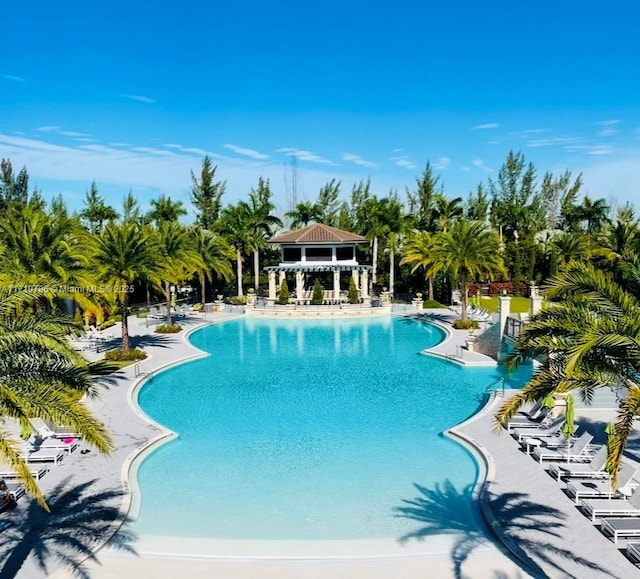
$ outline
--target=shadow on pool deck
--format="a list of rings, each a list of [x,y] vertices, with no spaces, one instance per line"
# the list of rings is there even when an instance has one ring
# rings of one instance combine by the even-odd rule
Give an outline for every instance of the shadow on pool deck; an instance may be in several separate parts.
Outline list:
[[[90,575],[81,562],[91,556],[98,540],[103,538],[105,530],[120,516],[120,503],[122,496],[121,491],[97,491],[92,488],[96,480],[73,486],[67,480],[60,483],[50,494],[49,505],[51,512],[47,513],[33,500],[21,499],[14,511],[3,515],[2,521],[12,523],[0,533],[0,579],[15,578],[27,560],[31,559],[33,566],[41,571],[43,577],[62,563],[75,567],[74,575],[88,579]],[[124,536],[122,530],[119,534],[118,548],[132,554],[136,554],[132,544],[135,538],[132,534]]]
[[[571,577],[549,554],[573,561],[584,567],[610,576],[608,572],[595,562],[577,558],[573,552],[558,548],[557,542],[547,541],[545,537],[558,537],[567,532],[564,522],[567,516],[558,510],[532,501],[523,493],[507,493],[491,496],[491,508],[498,518],[505,539],[511,543],[512,550],[521,554],[521,560],[528,564],[527,572],[540,577],[546,577],[545,573],[524,552],[532,553],[564,576]],[[473,500],[473,484],[458,490],[449,480],[445,480],[442,484],[436,484],[432,490],[414,483],[419,495],[411,499],[403,499],[403,505],[395,508],[396,516],[412,519],[424,526],[399,538],[402,543],[412,540],[421,540],[432,535],[451,534],[459,535],[450,553],[456,578],[463,578],[462,566],[475,549],[491,542],[485,531],[472,524],[469,518],[469,506]],[[533,529],[537,530],[537,538],[533,540],[522,533]]]

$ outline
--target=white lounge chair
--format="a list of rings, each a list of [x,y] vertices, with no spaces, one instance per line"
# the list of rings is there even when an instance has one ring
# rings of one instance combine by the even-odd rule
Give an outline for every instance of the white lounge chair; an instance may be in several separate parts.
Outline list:
[[[541,463],[544,460],[557,460],[576,461],[587,461],[590,457],[589,450],[589,445],[593,439],[593,436],[587,432],[585,432],[569,446],[565,448],[560,448],[556,450],[546,447],[539,447],[534,449],[533,454]]]
[[[31,470],[30,471],[31,476],[37,480],[43,477],[48,471],[48,469],[43,467],[39,467]],[[0,474],[0,478],[7,479],[7,480],[18,479],[19,475],[14,471],[2,471]]]
[[[617,544],[619,538],[633,538],[640,537],[640,518],[627,517],[625,518],[620,518],[602,519],[601,524],[601,530],[606,535],[611,535],[614,543]]]
[[[576,504],[580,504],[580,499],[585,498],[613,498],[619,492],[624,493],[625,490],[631,490],[629,486],[635,484],[633,479],[638,469],[626,463],[624,463],[620,471],[618,477],[618,491],[614,490],[612,486],[611,480],[569,481],[567,484],[567,491],[569,495],[574,497]],[[636,480],[635,487],[638,484]]]
[[[540,422],[535,422],[544,418],[546,414],[547,409],[542,406],[542,399],[538,399],[528,411],[521,412],[513,417],[507,424],[507,431],[510,433],[513,428],[520,427],[525,428],[530,427],[534,428],[540,426]]]
[[[525,438],[532,438],[553,436],[560,432],[564,419],[563,417],[558,417],[550,421],[546,420],[539,424],[534,423],[530,426],[524,426],[516,428],[511,431],[512,436],[520,442]]]
[[[604,468],[608,456],[606,446],[601,446],[593,456],[589,463],[575,463],[565,464],[560,463],[552,464],[549,471],[559,481],[563,478],[600,478],[607,477],[608,473]]]
[[[61,464],[65,455],[64,451],[54,449],[50,450],[44,448],[30,451],[27,448],[27,452],[22,455],[22,458],[29,464],[44,462],[53,462],[56,467]]]
[[[640,562],[640,543],[628,543],[626,551],[628,556],[632,562],[636,563]]]
[[[640,516],[640,487],[638,487],[628,499],[599,499],[585,500],[582,506],[593,522],[598,518],[609,516],[618,517],[631,517]]]

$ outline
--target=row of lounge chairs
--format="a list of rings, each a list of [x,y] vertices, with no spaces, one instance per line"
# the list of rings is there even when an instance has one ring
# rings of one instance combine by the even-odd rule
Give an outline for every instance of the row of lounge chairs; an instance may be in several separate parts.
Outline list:
[[[64,426],[55,426],[38,419],[32,419],[31,423],[37,433],[22,445],[21,457],[30,468],[31,474],[37,481],[47,474],[49,466],[58,466],[62,464],[66,456],[76,450],[79,445],[79,436]],[[8,488],[16,500],[24,494],[24,490],[18,481],[18,475],[13,469],[5,469],[0,472],[0,479],[5,480]],[[4,507],[0,504],[0,510]]]
[[[620,539],[640,539],[640,480],[638,466],[624,461],[619,472],[617,489],[613,489],[610,476],[605,468],[608,454],[606,446],[594,447],[591,443],[593,437],[587,431],[569,443],[561,435],[562,419],[550,420],[545,414],[541,404],[537,403],[528,411],[521,414],[507,425],[507,429],[517,441],[527,447],[533,444],[532,439],[537,441],[531,454],[540,462],[550,461],[549,472],[557,481],[566,481],[566,492],[595,525],[599,519],[601,531],[617,544]],[[626,549],[627,555],[633,562],[640,563],[640,542],[629,542]]]
[[[154,319],[163,320],[167,318],[167,306],[151,306],[147,314],[147,319]],[[184,305],[178,305],[174,308],[172,308],[172,315],[178,317],[185,318],[188,316],[197,315],[197,312],[193,311],[188,307]]]

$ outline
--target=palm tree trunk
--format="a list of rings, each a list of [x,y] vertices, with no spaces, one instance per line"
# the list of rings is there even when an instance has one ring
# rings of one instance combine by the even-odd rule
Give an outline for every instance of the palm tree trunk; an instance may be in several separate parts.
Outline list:
[[[467,319],[467,303],[468,295],[467,279],[466,274],[462,273],[460,278],[461,286],[461,309],[462,307],[461,316],[461,321],[466,323]]]
[[[166,303],[167,313],[166,322],[168,326],[172,325],[171,299],[171,295],[169,283],[165,281],[165,291]]]
[[[204,311],[204,306],[206,302],[206,294],[205,296],[206,288],[206,277],[203,271],[199,274],[201,289],[201,301]]]
[[[376,285],[377,279],[377,265],[378,243],[378,237],[374,235],[373,241],[372,264],[372,284]]]
[[[124,353],[129,351],[129,343],[128,320],[127,314],[128,312],[128,296],[126,292],[122,297],[121,306],[121,315],[122,319],[121,326],[121,349]]]
[[[147,307],[150,308],[151,306],[151,299],[150,286],[149,282],[146,282],[146,295]]]
[[[395,255],[392,247],[390,247],[389,257],[390,259],[389,283],[389,291],[391,296],[395,295],[394,294],[395,276]]]
[[[254,287],[256,296],[258,295],[259,283],[259,249],[255,248],[254,251]]]
[[[243,291],[242,270],[242,255],[240,251],[241,250],[237,250],[237,280],[238,296],[244,296]]]
[[[434,291],[433,280],[432,276],[427,278],[428,284],[428,299],[431,301],[435,300],[434,299]]]

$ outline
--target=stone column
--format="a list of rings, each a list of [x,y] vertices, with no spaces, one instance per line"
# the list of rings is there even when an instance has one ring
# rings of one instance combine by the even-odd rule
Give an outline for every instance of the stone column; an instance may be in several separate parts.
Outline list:
[[[340,299],[340,271],[341,270],[337,269],[333,271],[333,284],[334,296],[334,300],[339,301]]]
[[[360,283],[361,298],[364,299],[369,297],[368,278],[368,271],[364,269],[361,273],[361,285]]]
[[[355,269],[351,271],[352,277],[355,283],[356,290],[359,290],[360,286],[359,281],[359,274],[358,270],[355,270]]]
[[[296,299],[300,301],[304,299],[304,276],[303,272],[296,272]]]
[[[282,283],[282,282],[286,280],[286,273],[284,270],[280,270],[279,273],[278,288],[281,287]]]
[[[499,344],[498,351],[500,351],[500,345],[505,332],[506,327],[507,319],[510,314],[510,305],[511,297],[507,295],[503,295],[499,297]]]
[[[530,289],[530,308],[529,313],[531,317],[535,315],[541,311],[542,305],[543,297],[539,295],[538,287],[534,284],[531,284]]]
[[[277,297],[276,279],[276,275],[275,271],[271,271],[268,273],[269,293],[269,300],[275,300]]]

